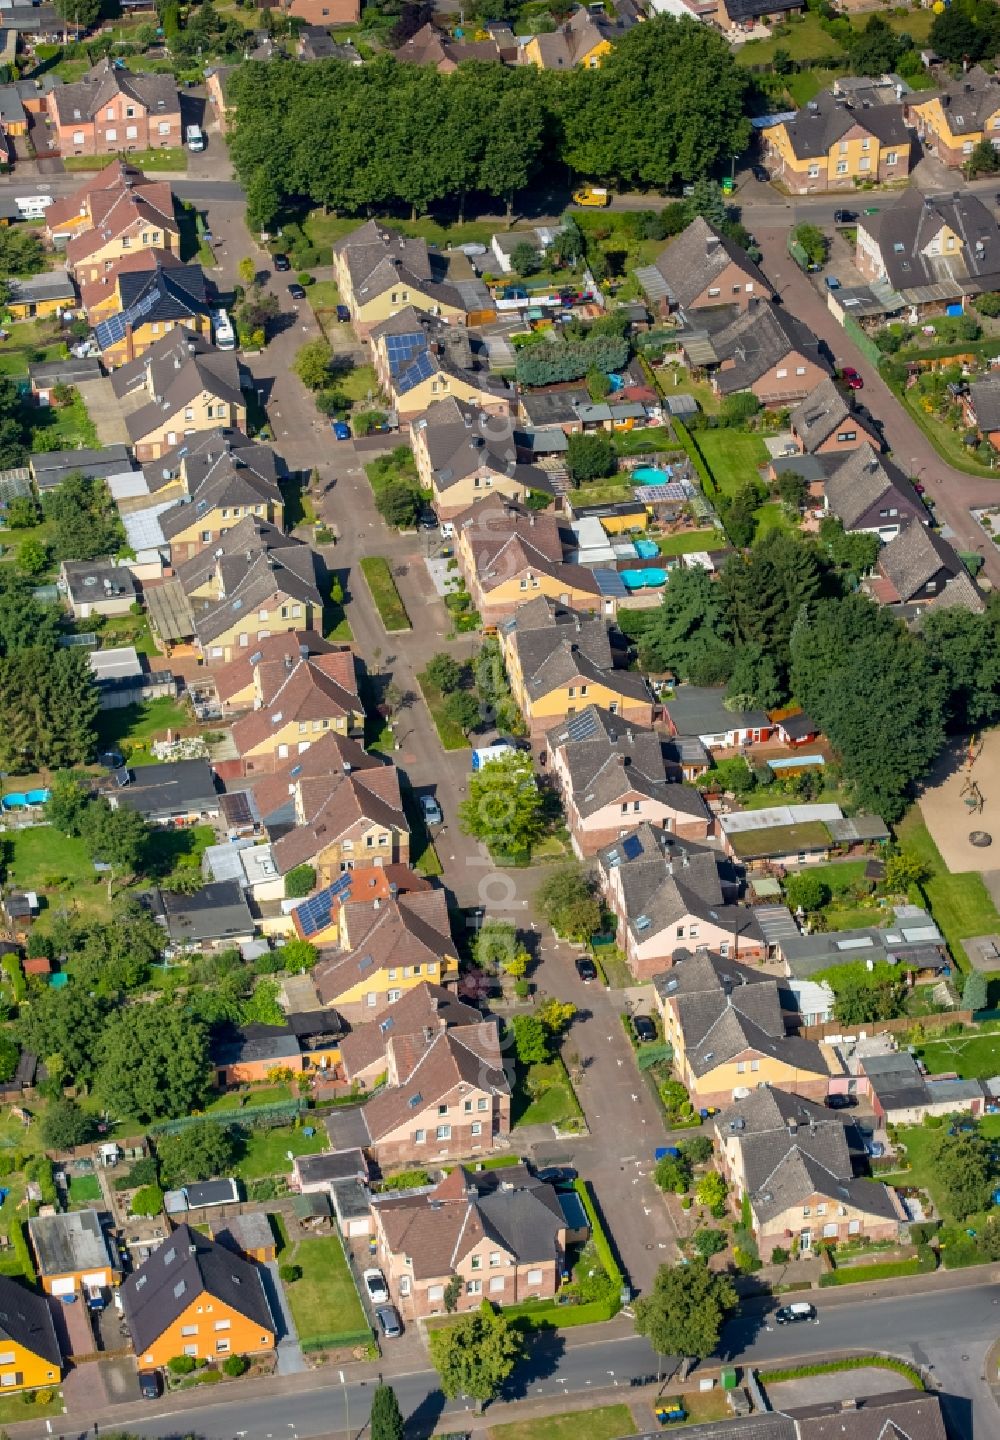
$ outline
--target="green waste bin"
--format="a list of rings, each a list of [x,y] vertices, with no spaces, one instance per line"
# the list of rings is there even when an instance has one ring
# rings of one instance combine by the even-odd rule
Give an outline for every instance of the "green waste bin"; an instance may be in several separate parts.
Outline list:
[[[727,1367],[722,1369],[720,1376],[721,1387],[724,1391],[733,1390],[737,1388],[737,1370],[733,1367]]]

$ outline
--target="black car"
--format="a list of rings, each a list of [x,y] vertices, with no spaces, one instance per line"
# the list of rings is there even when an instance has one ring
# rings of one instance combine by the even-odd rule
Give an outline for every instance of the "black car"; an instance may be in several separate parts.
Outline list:
[[[288,272],[291,268],[291,264],[287,255],[280,253],[273,255],[274,269],[278,272],[283,273]]]
[[[855,222],[858,218],[857,212],[845,209],[840,209],[834,212],[834,223],[837,225],[847,225]]]
[[[637,1039],[642,1043],[654,1042],[657,1038],[657,1031],[654,1021],[647,1015],[634,1015],[632,1019],[632,1026]]]
[[[571,1166],[550,1166],[536,1172],[537,1178],[541,1181],[555,1185],[570,1185],[577,1179],[577,1171]]]
[[[795,1302],[789,1305],[781,1307],[774,1314],[775,1321],[779,1326],[791,1323],[807,1322],[817,1320],[817,1313],[815,1307],[807,1302]]]
[[[577,971],[580,978],[584,983],[589,983],[593,981],[597,978],[597,969],[592,959],[587,956],[578,956],[575,962]]]
[[[752,170],[753,178],[760,183],[769,183],[770,179],[768,171],[762,166],[758,165],[753,165]]]
[[[159,1399],[163,1389],[161,1376],[159,1370],[153,1370],[139,1373],[139,1386],[141,1398],[148,1400],[154,1400]]]
[[[828,1094],[825,1100],[826,1108],[837,1109],[842,1109],[853,1108],[857,1103],[856,1099],[852,1094]]]
[[[288,285],[288,292],[291,298],[298,301],[306,299],[306,292],[303,286],[296,281]]]
[[[338,304],[336,308],[336,314],[338,322],[345,323],[350,321],[350,311],[347,305]]]

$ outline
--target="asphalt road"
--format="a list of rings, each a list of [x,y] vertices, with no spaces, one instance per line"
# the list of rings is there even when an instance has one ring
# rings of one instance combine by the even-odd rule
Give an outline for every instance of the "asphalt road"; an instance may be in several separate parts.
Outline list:
[[[747,1307],[725,1332],[719,1351],[722,1359],[762,1366],[791,1361],[806,1362],[840,1352],[880,1352],[896,1355],[929,1367],[942,1393],[954,1440],[999,1440],[1000,1415],[982,1378],[984,1354],[997,1333],[1000,1286],[984,1283],[946,1291],[914,1292],[883,1298],[819,1292],[820,1322],[781,1328],[768,1325],[763,1309]],[[169,1409],[123,1405],[114,1411],[114,1428],[158,1440],[188,1433],[215,1440],[300,1440],[359,1431],[368,1417],[371,1392],[378,1377],[375,1367],[367,1367],[364,1380],[350,1374],[345,1390],[335,1370],[324,1370],[279,1381],[259,1382],[262,1390],[252,1399],[245,1389],[231,1401],[204,1404],[205,1396],[188,1393],[188,1403]],[[506,1399],[517,1400],[629,1388],[632,1378],[656,1376],[657,1361],[646,1341],[625,1332],[614,1338],[569,1332],[568,1337],[540,1337],[513,1379]],[[457,1419],[469,1408],[461,1402],[445,1403],[430,1369],[394,1375],[389,1345],[381,1367],[395,1389],[406,1417],[408,1436],[428,1435],[444,1413]],[[19,1440],[51,1434],[40,1424],[15,1427]]]

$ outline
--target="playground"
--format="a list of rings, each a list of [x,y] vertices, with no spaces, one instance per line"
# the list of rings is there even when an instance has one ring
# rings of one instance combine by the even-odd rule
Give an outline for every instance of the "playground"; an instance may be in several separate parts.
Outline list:
[[[999,729],[955,741],[942,753],[918,801],[921,814],[948,870],[954,874],[975,871],[981,873],[994,896],[1000,870],[1000,733]]]

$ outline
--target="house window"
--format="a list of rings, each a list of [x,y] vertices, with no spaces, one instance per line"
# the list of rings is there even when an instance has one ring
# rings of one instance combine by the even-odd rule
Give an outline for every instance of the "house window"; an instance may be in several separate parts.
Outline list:
[[[389,1003],[394,1003],[400,999],[402,992],[398,989],[390,989],[387,993],[387,998]]]
[[[230,1341],[227,1339],[220,1339],[216,1341],[215,1347],[216,1353],[228,1353],[230,1349]]]
[[[836,173],[839,175],[845,175],[848,171],[848,166],[846,161],[838,161],[836,167]]]
[[[843,432],[839,432],[837,436],[837,443],[850,443],[855,441],[857,437],[857,432],[853,431],[847,431]]]
[[[198,1325],[189,1325],[187,1326],[182,1326],[181,1333],[182,1336],[193,1336],[198,1334]]]
[[[387,977],[390,981],[398,979],[398,967],[393,967],[388,970]]]
[[[471,1258],[471,1270],[478,1270],[482,1268],[482,1255],[473,1255]]]
[[[113,107],[108,107],[106,110],[106,120],[110,121],[115,119],[115,113]]]
[[[414,1143],[419,1144],[425,1143],[426,1133],[424,1129],[417,1129],[414,1133],[413,1140],[414,1138]]]
[[[480,1111],[486,1111],[488,1103],[486,1099],[481,1096],[477,1101],[477,1109]]]
[[[825,1215],[826,1211],[826,1203],[821,1203],[817,1205],[817,1215],[821,1216]]]
[[[972,141],[965,141],[962,147],[963,154],[971,154],[974,148],[974,145]]]
[[[16,1360],[16,1355],[14,1351],[0,1353],[0,1365],[7,1365],[14,1364]]]
[[[448,1104],[440,1104],[438,1107],[438,1114],[443,1116],[448,1113]]]
[[[759,1059],[752,1059],[750,1068],[752,1072],[757,1072],[760,1068],[760,1063]]]
[[[442,1300],[444,1293],[444,1285],[433,1285],[428,1287],[428,1300],[432,1302]]]
[[[528,1286],[540,1285],[543,1280],[543,1270],[538,1268],[528,1270],[526,1279]]]
[[[466,1293],[470,1295],[477,1295],[482,1293],[482,1279],[474,1279],[467,1282],[466,1289]]]
[[[839,153],[843,155],[847,153],[848,149],[848,145],[846,141],[841,141],[838,147]]]
[[[814,165],[809,167],[807,174],[809,179],[818,179],[820,175],[820,171],[818,166]]]
[[[675,936],[678,940],[684,938],[685,928],[683,925],[678,925],[676,928]]]
[[[807,1206],[803,1206],[802,1213],[803,1217],[809,1217],[811,1213],[811,1207]]]
[[[473,1103],[471,1099],[464,1100],[463,1108],[465,1113],[471,1113],[473,1108]]]
[[[212,539],[212,533],[210,530],[201,532],[201,541],[206,544],[210,543]]]
[[[695,924],[689,925],[688,935],[690,939],[698,939],[699,927]]]
[[[781,368],[776,370],[776,378],[781,379],[786,378],[788,373],[787,368]]]
[[[168,135],[170,132],[170,126],[169,122],[160,122],[158,126],[158,133],[161,135]]]
[[[708,296],[712,298],[717,297],[722,293],[720,287],[711,287],[708,291]]]
[[[108,129],[106,132],[106,139],[111,142],[117,141],[117,133],[115,129]]]
[[[746,1071],[746,1061],[738,1061],[736,1066],[737,1074],[740,1075],[744,1074]]]
[[[84,144],[84,132],[74,132],[73,137],[73,144]]]
[[[447,1124],[437,1126],[436,1133],[436,1139],[440,1141],[446,1141],[451,1139],[451,1126]]]
[[[138,131],[136,126],[132,125],[126,127],[126,139],[134,139],[138,138]]]
[[[366,999],[366,1003],[369,1008],[375,1008],[377,1004],[377,996],[375,992],[368,992]]]
[[[183,1347],[183,1353],[196,1358],[198,1354],[198,1348],[197,1344],[188,1344]]]
[[[795,372],[797,376],[805,375],[806,371],[806,366],[795,367],[797,368]]]
[[[864,156],[860,158],[859,165],[859,170],[863,172],[869,171],[871,166],[870,157]]]
[[[885,163],[889,166],[893,166],[897,164],[898,157],[897,152],[891,151],[886,154]]]
[[[505,1286],[505,1279],[501,1276],[491,1277],[489,1287],[491,1293],[499,1293],[503,1291]]]
[[[9,1388],[15,1386],[18,1382],[18,1372],[10,1372],[0,1376],[0,1387]]]
[[[861,143],[861,150],[867,152],[870,148],[870,138],[864,138]]]
[[[489,1259],[490,1267],[493,1268],[499,1268],[502,1263],[502,1255],[498,1252],[491,1252]]]
[[[471,1126],[471,1133],[474,1138],[482,1135],[482,1126],[480,1122],[473,1122]]]

